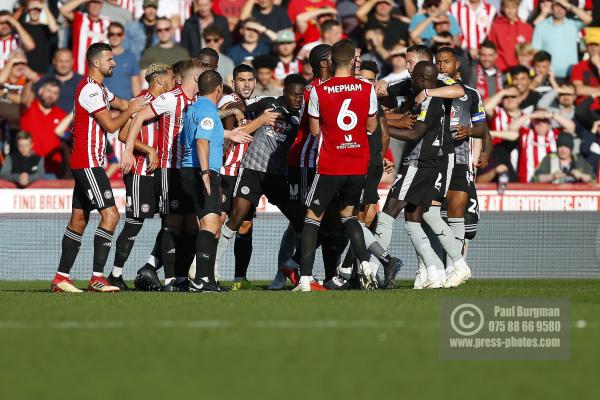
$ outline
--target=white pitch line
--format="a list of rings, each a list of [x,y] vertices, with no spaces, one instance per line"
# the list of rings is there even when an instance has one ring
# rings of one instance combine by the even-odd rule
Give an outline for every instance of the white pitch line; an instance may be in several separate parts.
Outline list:
[[[243,327],[263,329],[357,329],[380,328],[400,328],[406,325],[404,321],[397,320],[389,321],[365,320],[312,320],[308,321],[296,320],[268,320],[246,321],[218,320],[174,320],[152,321],[79,321],[67,320],[65,321],[29,322],[13,321],[0,321],[0,330],[52,329],[61,330],[71,330],[141,328],[158,328],[171,329],[175,328],[198,329],[216,329],[236,327],[243,328]]]

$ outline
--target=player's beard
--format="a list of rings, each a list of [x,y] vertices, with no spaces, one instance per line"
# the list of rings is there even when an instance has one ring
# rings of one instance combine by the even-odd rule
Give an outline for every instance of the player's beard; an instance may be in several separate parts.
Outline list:
[[[112,77],[113,75],[114,67],[113,69],[112,67],[108,69],[104,74],[105,77]]]

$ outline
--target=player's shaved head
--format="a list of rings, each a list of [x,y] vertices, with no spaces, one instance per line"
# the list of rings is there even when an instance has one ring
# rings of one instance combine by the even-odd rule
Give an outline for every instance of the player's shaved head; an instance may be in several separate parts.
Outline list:
[[[356,46],[353,41],[348,39],[344,39],[332,45],[331,50],[332,58],[335,68],[342,66],[350,65],[354,60],[355,56]]]
[[[428,89],[435,88],[437,83],[437,79],[438,71],[436,67],[432,62],[428,61],[419,61],[415,66],[413,70],[412,77],[412,83],[413,87],[419,91],[424,89]]]
[[[219,56],[216,50],[208,47],[205,47],[198,52],[196,59],[200,61],[204,68],[208,70],[209,69],[215,70],[218,68]]]
[[[199,94],[203,96],[213,93],[217,88],[223,85],[223,80],[221,76],[217,71],[211,70],[207,70],[201,74],[198,80]]]

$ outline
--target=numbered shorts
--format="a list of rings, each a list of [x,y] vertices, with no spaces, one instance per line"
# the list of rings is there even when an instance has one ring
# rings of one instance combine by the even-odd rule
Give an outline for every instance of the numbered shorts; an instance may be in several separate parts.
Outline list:
[[[129,173],[124,176],[124,180],[126,192],[126,217],[131,218],[153,218],[154,214],[158,212],[157,207],[158,201],[155,189],[154,176],[140,175]]]
[[[94,210],[100,210],[115,206],[115,201],[111,185],[107,175],[102,167],[92,167],[94,168],[73,169],[72,172],[75,182],[73,193],[72,204],[72,209],[82,209],[87,211]]]
[[[419,167],[412,165],[403,165],[400,169],[398,176],[391,186],[388,196],[405,202],[411,205],[426,208],[430,206],[433,199],[439,192],[438,186],[441,187],[442,174],[437,167]]]
[[[288,177],[290,200],[300,202],[304,204],[308,193],[314,179],[316,172],[315,168],[308,168],[288,167]]]
[[[450,185],[454,167],[454,153],[453,153],[443,158],[438,167],[439,174],[434,186],[434,194],[432,200],[442,202],[446,196]]]
[[[180,170],[176,168],[162,168],[155,170],[154,174],[155,184],[155,189],[158,196],[158,206],[160,215],[181,214],[188,214],[194,212],[192,201],[188,195],[184,193],[181,182]]]
[[[237,176],[220,175],[221,195],[221,211],[227,213],[225,214],[230,215],[232,210],[233,205],[234,191],[235,185],[237,181]],[[256,208],[252,206],[251,210],[247,216],[246,216],[245,220],[250,221],[256,216]]]
[[[449,190],[462,192],[469,193],[469,189],[471,180],[471,174],[469,170],[467,165],[461,164],[455,165],[453,170],[449,187]]]
[[[384,170],[383,165],[370,165],[368,171],[365,182],[365,184],[361,199],[361,205],[375,204],[379,201],[378,188],[379,184],[383,175]]]
[[[241,197],[251,202],[255,208],[258,206],[261,196],[265,195],[268,199],[270,203],[280,207],[289,204],[289,184],[285,176],[262,172],[245,168],[240,168],[236,184],[234,190],[234,197]]]
[[[208,194],[202,178],[202,174],[200,168],[181,168],[181,182],[186,196],[190,198],[193,206],[193,211],[199,220],[209,214],[221,215],[220,174],[211,170],[209,173],[211,194]]]
[[[365,175],[322,175],[317,173],[315,176],[305,202],[306,206],[317,215],[322,215],[332,201],[338,201],[339,210],[349,206],[359,206],[365,183]]]

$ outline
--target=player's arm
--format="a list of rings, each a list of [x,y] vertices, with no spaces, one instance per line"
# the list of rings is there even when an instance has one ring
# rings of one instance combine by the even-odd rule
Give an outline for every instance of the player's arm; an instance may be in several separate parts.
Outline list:
[[[458,126],[455,136],[455,140],[461,140],[470,137],[482,139],[484,138],[488,129],[486,119],[486,115],[481,96],[476,92],[471,91],[467,94],[471,98],[470,109],[470,119],[472,126],[470,127]]]
[[[125,148],[123,152],[121,163],[121,167],[124,174],[128,173],[133,165],[134,159],[133,157],[134,143],[142,127],[143,123],[156,117],[154,110],[150,107],[147,107],[136,114],[132,121],[126,134],[125,143]],[[121,116],[125,114],[122,112]]]
[[[517,131],[513,131],[509,130],[505,131],[501,130],[492,130],[491,129],[490,134],[492,138],[496,138],[504,140],[513,141],[517,140],[519,137],[519,132]]]
[[[72,22],[74,18],[74,11],[81,5],[87,2],[89,0],[71,0],[71,1],[63,5],[60,10],[61,15],[67,20],[67,21]]]
[[[418,104],[425,100],[426,97],[433,97],[449,99],[453,99],[463,97],[465,94],[464,88],[460,84],[456,83],[436,88],[423,90],[415,98],[415,102]],[[449,79],[451,78],[446,78],[445,82]]]
[[[427,129],[427,125],[421,121],[417,121],[412,129],[398,129],[394,128],[390,129],[390,137],[400,140],[407,141],[416,141],[422,138],[426,133]]]
[[[136,138],[134,144],[134,150],[142,153],[148,155],[149,159],[148,170],[150,172],[155,169],[158,163],[158,159],[157,154],[155,149]],[[128,132],[131,125],[131,118],[125,125],[124,127],[119,130],[119,139],[122,143],[126,143]]]
[[[481,144],[482,147],[481,152],[478,158],[476,167],[479,169],[483,169],[487,167],[493,150],[493,142],[492,137],[488,128],[486,124],[484,131],[484,136],[481,140]],[[476,140],[478,143],[480,140]]]
[[[130,103],[126,100],[122,99],[115,96],[111,102],[110,100],[110,103],[111,107],[116,109],[120,111],[124,111],[128,108],[129,104]]]
[[[381,116],[380,118],[379,116],[379,123],[381,127],[382,143],[382,149],[381,154],[382,158],[385,158],[386,153],[389,146],[390,139],[389,128],[385,116]]]
[[[211,194],[210,182],[209,169],[209,162],[210,144],[208,140],[204,139],[196,139],[196,145],[199,162],[202,175],[202,179],[206,190],[209,195]]]
[[[210,141],[216,133],[214,130],[215,123],[210,116],[206,116],[195,118],[190,118],[193,125],[192,129],[196,147],[203,182],[206,190],[209,195],[211,194],[209,170]]]
[[[318,137],[320,133],[320,111],[319,100],[316,89],[317,88],[313,87],[310,92],[309,100],[308,105],[307,111],[309,116],[309,126],[310,132],[313,136]]]

